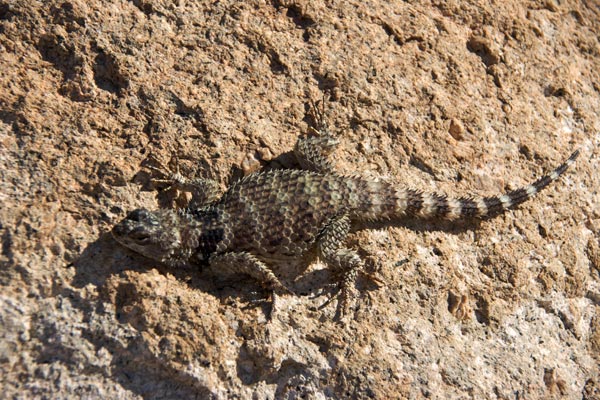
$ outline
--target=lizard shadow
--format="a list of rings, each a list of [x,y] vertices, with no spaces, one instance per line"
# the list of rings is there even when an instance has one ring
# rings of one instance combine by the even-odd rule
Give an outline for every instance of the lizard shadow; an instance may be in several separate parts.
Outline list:
[[[358,222],[353,224],[350,233],[356,233],[365,230],[378,230],[393,227],[401,227],[417,233],[434,232],[443,232],[448,234],[455,235],[472,230],[476,231],[484,220],[478,219],[454,221],[434,220],[425,220],[414,217],[407,216],[399,220]],[[331,285],[333,272],[328,268],[323,269],[311,270],[299,276],[295,283],[297,287],[304,288],[299,295],[315,295],[322,288],[314,283],[325,282],[329,282],[329,285],[320,285],[330,287],[329,294],[330,296],[334,295],[335,288]],[[362,289],[368,291],[377,289],[378,285],[365,285]],[[369,254],[360,251],[360,243],[358,243],[358,252],[363,258]],[[373,267],[367,263],[366,267]],[[314,288],[314,290],[306,289],[307,288]]]
[[[257,295],[261,295],[259,286],[252,278],[244,276],[230,276],[218,277],[206,265],[190,264],[173,267],[146,258],[118,244],[112,237],[110,233],[103,233],[99,239],[89,244],[72,264],[76,271],[71,283],[76,288],[82,288],[90,284],[98,288],[104,287],[110,277],[121,276],[126,272],[132,272],[143,273],[155,269],[162,275],[172,275],[179,281],[184,282],[192,289],[199,290],[216,298],[222,303],[227,303],[233,297],[237,297],[242,303],[259,304]]]
[[[356,230],[371,229],[380,229],[390,227],[402,227],[418,233],[431,232],[442,232],[450,234],[456,234],[463,233],[469,230],[476,230],[486,219],[477,219],[475,218],[468,220],[463,219],[454,221],[429,219],[423,219],[410,216],[406,216],[399,220],[394,220],[378,222],[363,222],[356,225]]]
[[[169,398],[214,398],[214,389],[164,357],[147,338],[155,336],[164,326],[170,325],[162,319],[148,324],[146,316],[138,314],[144,312],[144,302],[145,284],[155,279],[150,275],[145,279],[140,276],[154,269],[161,275],[171,275],[178,281],[183,282],[193,290],[197,290],[216,298],[219,304],[227,306],[235,299],[251,307],[259,307],[264,314],[269,314],[271,306],[264,293],[260,293],[260,287],[250,278],[215,279],[210,271],[194,266],[170,267],[148,259],[120,246],[109,233],[104,233],[95,241],[89,244],[70,265],[76,271],[69,285],[55,288],[55,296],[66,298],[74,308],[79,310],[85,323],[81,329],[81,337],[98,349],[103,349],[111,355],[108,373],[123,387],[145,398],[156,398],[167,393]],[[74,350],[48,337],[46,350],[40,354],[40,363],[49,358],[66,357]],[[177,304],[170,306],[170,300],[165,294],[165,300],[149,306],[177,310]],[[159,333],[167,343],[168,332]],[[203,310],[204,304],[197,304],[198,310]],[[203,315],[197,315],[200,321]],[[198,332],[203,332],[201,325]]]

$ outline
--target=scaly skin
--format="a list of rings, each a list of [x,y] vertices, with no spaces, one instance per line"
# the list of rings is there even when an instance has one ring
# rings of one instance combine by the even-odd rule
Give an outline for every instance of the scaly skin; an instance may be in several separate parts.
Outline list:
[[[282,170],[254,173],[235,183],[220,197],[206,190],[217,186],[201,180],[196,182],[199,189],[194,197],[201,207],[190,210],[165,210],[151,211],[139,209],[132,212],[112,230],[113,237],[123,245],[147,257],[172,265],[208,261],[214,269],[227,268],[251,275],[263,284],[281,292],[289,292],[267,265],[283,259],[299,259],[313,249],[330,266],[344,274],[341,284],[343,308],[348,307],[348,300],[353,294],[356,276],[363,266],[363,262],[355,251],[345,247],[345,240],[352,223],[359,221],[396,220],[406,215],[424,218],[435,218],[451,220],[489,217],[499,214],[528,200],[555,180],[574,162],[578,155],[577,150],[561,165],[549,174],[527,186],[500,196],[451,198],[443,194],[425,193],[384,182],[339,174],[332,171],[327,156],[338,143],[328,133],[299,139],[295,151],[301,165],[308,170]],[[173,181],[183,182],[183,178],[178,174]],[[185,181],[186,188],[193,186],[193,181]]]

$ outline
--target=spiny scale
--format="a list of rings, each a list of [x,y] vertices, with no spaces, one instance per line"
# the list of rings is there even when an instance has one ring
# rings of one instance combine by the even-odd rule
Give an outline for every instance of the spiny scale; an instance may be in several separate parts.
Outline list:
[[[317,136],[300,138],[295,149],[296,157],[307,170],[279,170],[252,174],[233,184],[226,193],[219,195],[212,190],[219,186],[201,179],[185,181],[186,188],[192,188],[193,202],[198,208],[183,211],[167,210],[150,211],[141,209],[134,211],[112,229],[113,237],[123,245],[147,257],[173,265],[207,261],[213,269],[233,271],[249,275],[280,293],[289,292],[267,265],[282,259],[300,258],[314,249],[325,263],[344,274],[341,283],[341,308],[345,315],[354,290],[355,278],[364,265],[357,252],[345,246],[345,239],[353,221],[398,219],[407,214],[424,218],[455,219],[493,216],[528,200],[555,180],[572,165],[580,152],[575,151],[565,162],[549,174],[522,188],[499,196],[487,197],[450,197],[444,194],[426,193],[385,182],[353,176],[345,176],[332,171],[327,156],[338,142],[326,133]],[[174,176],[167,171],[163,176]]]

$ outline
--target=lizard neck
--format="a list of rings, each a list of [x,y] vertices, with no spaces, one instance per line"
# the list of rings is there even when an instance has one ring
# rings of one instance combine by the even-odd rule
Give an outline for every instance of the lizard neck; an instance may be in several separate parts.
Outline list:
[[[204,208],[187,212],[190,221],[183,236],[185,236],[184,245],[189,253],[192,261],[207,261],[209,258],[217,249],[218,244],[224,239],[224,230],[220,221],[220,214],[219,210],[213,207]]]

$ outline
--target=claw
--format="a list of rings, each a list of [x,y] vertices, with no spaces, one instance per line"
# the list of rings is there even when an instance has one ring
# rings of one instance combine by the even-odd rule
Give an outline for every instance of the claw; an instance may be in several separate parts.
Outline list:
[[[318,135],[329,134],[328,126],[326,117],[325,104],[329,101],[329,97],[324,93],[321,101],[320,102],[320,107],[312,98],[309,100],[310,106],[310,110],[311,116],[315,123],[317,127],[311,127],[311,130],[315,131]]]
[[[168,186],[161,191],[168,191],[174,189],[187,190],[190,184],[190,181],[180,173],[178,158],[175,158],[175,171],[161,164],[157,167],[151,165],[147,165],[144,167],[159,174],[163,178],[151,178],[151,184],[167,184]]]
[[[327,307],[327,306],[333,302],[333,300],[340,296],[340,292],[339,287],[324,303],[317,307],[318,310],[320,311]]]
[[[351,310],[353,303],[353,299],[357,297],[355,292],[349,284],[349,283],[344,280],[338,281],[337,287],[335,291],[324,303],[317,307],[318,311],[322,310],[330,304],[335,300],[338,299],[338,304],[336,310],[336,315],[335,320],[341,321],[352,314]]]

